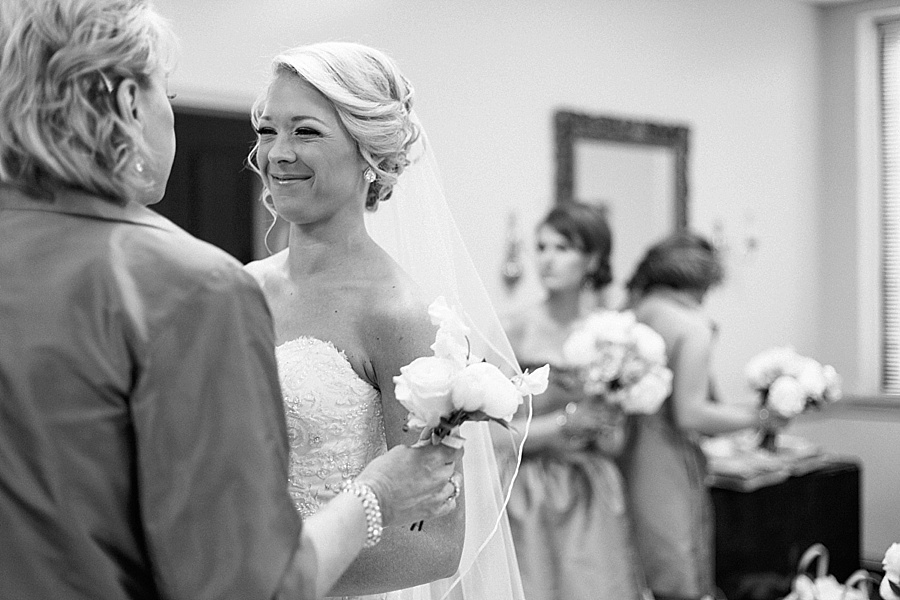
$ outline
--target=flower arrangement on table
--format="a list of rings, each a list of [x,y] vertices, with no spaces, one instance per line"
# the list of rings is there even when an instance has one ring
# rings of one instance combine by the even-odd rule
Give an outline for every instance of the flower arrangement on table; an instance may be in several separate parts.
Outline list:
[[[423,430],[423,443],[442,443],[460,448],[464,441],[459,432],[460,425],[467,421],[493,421],[507,428],[526,395],[540,394],[546,390],[548,382],[549,364],[533,371],[508,377],[496,366],[472,356],[469,340],[470,329],[443,297],[438,297],[428,308],[432,323],[438,326],[435,343],[431,345],[434,355],[418,358],[400,369],[400,375],[394,377],[396,399],[410,412],[406,427]]]
[[[841,398],[841,378],[831,365],[823,365],[814,359],[799,354],[790,346],[772,348],[753,357],[746,366],[745,372],[749,385],[760,393],[761,399],[761,409],[772,411],[785,418],[791,418],[807,410],[820,408]],[[769,450],[775,450],[777,445],[774,432],[768,431],[763,434],[760,446]]]
[[[633,312],[608,310],[591,313],[563,344],[563,359],[574,369],[589,403],[599,404],[611,413],[611,420],[620,422],[623,414],[654,414],[671,393],[673,374],[666,366],[665,342],[661,336],[645,324],[638,322]]]
[[[900,600],[900,544],[894,542],[887,550],[884,556],[882,563],[885,573],[881,581],[879,588],[879,592],[883,600]]]

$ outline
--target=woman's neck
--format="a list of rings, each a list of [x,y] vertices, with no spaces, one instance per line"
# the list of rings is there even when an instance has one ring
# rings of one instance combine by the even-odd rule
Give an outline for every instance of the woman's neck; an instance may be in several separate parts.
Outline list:
[[[667,286],[655,286],[650,290],[650,294],[655,294],[667,297],[683,305],[693,308],[698,308],[702,303],[704,296],[703,290],[689,289],[678,289]]]
[[[358,262],[358,256],[374,243],[365,228],[364,222],[360,219],[359,223],[337,222],[304,225],[292,224],[290,228],[288,246],[287,267],[292,278],[306,277],[323,272],[335,270],[346,270],[348,266]]]
[[[554,321],[562,325],[567,325],[577,320],[582,317],[583,309],[583,304],[581,294],[581,290],[566,290],[562,291],[548,291],[545,301],[545,305],[548,316]]]

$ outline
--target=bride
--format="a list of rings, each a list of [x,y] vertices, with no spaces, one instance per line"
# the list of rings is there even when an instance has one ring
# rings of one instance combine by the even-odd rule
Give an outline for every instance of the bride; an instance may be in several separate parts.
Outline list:
[[[427,305],[438,295],[444,295],[466,315],[476,315],[472,330],[492,332],[492,336],[476,336],[482,355],[518,370],[505,338],[497,336],[496,318],[455,229],[439,187],[421,129],[411,110],[413,89],[390,58],[377,50],[353,43],[325,43],[300,47],[275,58],[271,83],[251,110],[258,137],[249,161],[262,179],[266,206],[289,224],[288,248],[247,266],[266,294],[275,324],[278,360],[291,446],[289,488],[297,510],[309,517],[375,457],[397,444],[415,444],[418,432],[406,430],[407,412],[395,398],[393,379],[402,366],[430,353],[436,330],[428,318]],[[400,526],[385,528],[380,542],[363,551],[330,592],[333,596],[371,596],[403,600],[453,598],[522,599],[521,586],[503,506],[504,496],[486,423],[465,424],[466,454],[453,484],[460,490],[456,511],[418,527]],[[367,229],[366,218],[383,204],[392,208],[374,215]]]

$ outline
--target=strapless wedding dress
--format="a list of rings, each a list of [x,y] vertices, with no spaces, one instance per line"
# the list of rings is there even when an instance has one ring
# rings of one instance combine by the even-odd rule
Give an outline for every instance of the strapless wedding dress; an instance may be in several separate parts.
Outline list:
[[[306,336],[278,345],[276,352],[285,410],[290,451],[289,464],[289,491],[295,507],[304,518],[311,516],[336,495],[343,480],[357,476],[368,462],[387,451],[380,393],[354,371],[344,353],[329,342]],[[436,600],[441,596],[429,584],[382,594],[343,598],[349,600]]]
[[[289,491],[296,509],[306,519],[335,496],[343,480],[357,476],[369,462],[387,450],[380,393],[353,370],[345,354],[330,342],[308,337],[302,337],[277,346],[276,354],[285,410],[290,451],[289,464]],[[486,423],[469,423],[464,461],[467,511],[466,540],[460,569],[467,573],[460,584],[455,577],[383,594],[344,598],[359,600],[521,600],[522,594],[509,528],[504,515],[502,526],[481,549],[482,543],[489,535],[502,500],[489,482],[499,479]],[[476,495],[476,486],[485,490]]]
[[[289,470],[289,490],[296,509],[306,519],[334,497],[343,481],[359,474],[369,462],[386,451],[386,446],[380,393],[355,373],[344,354],[331,343],[313,338],[302,337],[277,346],[276,351],[290,447]]]

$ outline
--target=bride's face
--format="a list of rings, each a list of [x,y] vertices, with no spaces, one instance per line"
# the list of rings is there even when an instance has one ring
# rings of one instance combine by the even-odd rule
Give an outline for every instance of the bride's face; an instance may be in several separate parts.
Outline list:
[[[326,97],[300,77],[290,74],[282,74],[275,80],[270,88],[259,122],[257,133],[259,142],[258,165],[266,185],[272,196],[275,209],[282,218],[293,223],[311,223],[329,218],[340,212],[362,212],[364,204],[366,187],[363,175],[366,164],[359,154],[356,143],[342,124],[333,105]]]
[[[538,230],[537,237],[536,251],[538,272],[542,283],[545,288],[552,291],[560,291],[580,289],[591,266],[591,257],[550,226],[544,225]]]

